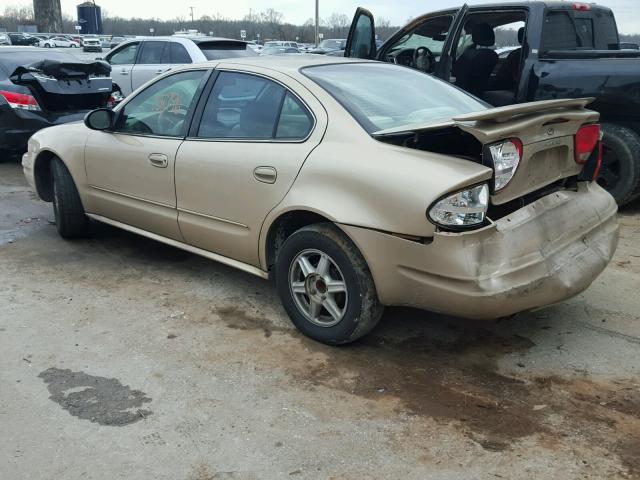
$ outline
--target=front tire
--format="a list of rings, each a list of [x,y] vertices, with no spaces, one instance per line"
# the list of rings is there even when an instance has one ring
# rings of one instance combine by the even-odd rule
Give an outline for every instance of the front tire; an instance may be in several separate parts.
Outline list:
[[[80,238],[86,236],[88,229],[88,221],[79,194],[72,177],[65,165],[58,157],[51,159],[51,168],[53,183],[53,205],[56,225],[58,233],[62,238],[69,239]]]
[[[597,182],[612,195],[620,207],[640,196],[640,136],[632,130],[626,127],[614,124],[602,124],[603,135],[603,162]]]
[[[307,226],[297,231],[287,238],[277,256],[275,274],[277,289],[283,305],[293,323],[303,334],[317,341],[331,345],[346,344],[367,335],[378,324],[383,312],[383,307],[379,301],[370,271],[361,253],[346,235],[333,224],[323,223]]]

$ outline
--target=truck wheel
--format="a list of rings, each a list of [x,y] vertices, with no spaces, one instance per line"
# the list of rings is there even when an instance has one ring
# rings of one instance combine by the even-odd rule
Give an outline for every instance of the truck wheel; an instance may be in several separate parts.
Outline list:
[[[278,254],[275,274],[277,289],[283,305],[295,326],[308,337],[323,343],[334,345],[352,342],[370,332],[381,318],[383,308],[378,299],[374,283],[368,267],[360,252],[347,236],[332,224],[322,223],[301,228],[286,239]]]
[[[640,195],[640,136],[632,130],[626,127],[614,124],[602,124],[603,135],[603,162],[597,182],[612,195],[620,206],[625,205]]]
[[[60,236],[66,239],[80,238],[86,236],[88,229],[88,221],[78,192],[72,177],[63,162],[58,158],[53,157],[51,167],[53,182],[53,206],[57,230]]]

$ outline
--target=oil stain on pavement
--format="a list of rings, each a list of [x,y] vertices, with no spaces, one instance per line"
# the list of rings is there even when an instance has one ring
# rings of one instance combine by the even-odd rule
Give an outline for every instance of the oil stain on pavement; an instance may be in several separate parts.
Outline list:
[[[49,368],[38,375],[47,384],[51,399],[72,415],[82,419],[108,426],[122,426],[134,423],[152,414],[151,410],[141,409],[143,404],[151,402],[151,398],[147,397],[145,393],[139,390],[133,390],[116,379],[89,375],[83,372],[74,372],[68,369]]]

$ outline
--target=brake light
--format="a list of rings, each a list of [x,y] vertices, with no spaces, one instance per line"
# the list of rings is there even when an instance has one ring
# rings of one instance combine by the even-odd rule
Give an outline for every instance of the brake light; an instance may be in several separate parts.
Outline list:
[[[575,162],[579,164],[585,164],[598,144],[601,132],[599,124],[589,124],[581,127],[576,134],[575,139]]]
[[[494,192],[501,190],[511,181],[518,167],[523,155],[523,145],[520,139],[512,138],[496,144],[488,146],[492,161],[494,172]]]
[[[0,90],[0,96],[2,96],[13,109],[18,109],[34,111],[42,111],[36,99],[31,95],[8,91]]]
[[[586,3],[576,2],[574,3],[573,4],[573,9],[577,11],[590,11],[591,9],[591,5]]]

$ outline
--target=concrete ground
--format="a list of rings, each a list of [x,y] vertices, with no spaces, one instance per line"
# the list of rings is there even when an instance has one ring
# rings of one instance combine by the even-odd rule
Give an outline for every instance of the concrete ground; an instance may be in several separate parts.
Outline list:
[[[621,243],[614,261],[588,291],[568,302],[497,323],[464,321],[406,309],[388,309],[379,327],[368,338],[347,347],[331,348],[303,338],[290,324],[270,283],[201,258],[107,226],[93,225],[91,239],[65,242],[56,235],[51,206],[37,200],[26,187],[18,164],[0,164],[0,479],[165,479],[170,480],[249,479],[597,479],[640,478],[640,201],[621,211]]]

